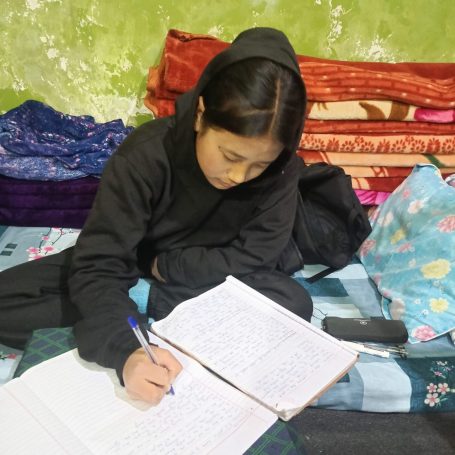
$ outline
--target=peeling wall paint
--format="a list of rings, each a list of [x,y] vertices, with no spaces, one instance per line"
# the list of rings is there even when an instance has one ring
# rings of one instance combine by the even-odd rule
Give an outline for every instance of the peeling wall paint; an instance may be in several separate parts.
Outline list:
[[[352,60],[444,62],[455,61],[455,28],[452,24],[455,13],[455,0],[237,0],[233,2],[190,0],[119,0],[113,4],[111,0],[0,0],[0,112],[4,112],[29,99],[40,100],[65,113],[93,115],[99,122],[119,118],[131,124],[140,112],[149,114],[142,106],[147,69],[158,61],[166,31],[171,27],[198,33],[209,33],[226,40],[232,40],[241,30],[254,26],[273,26],[286,32],[298,53],[329,58]]]

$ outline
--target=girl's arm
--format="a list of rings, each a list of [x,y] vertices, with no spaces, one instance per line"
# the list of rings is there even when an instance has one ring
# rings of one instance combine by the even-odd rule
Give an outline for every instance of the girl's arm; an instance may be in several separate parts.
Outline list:
[[[144,315],[138,314],[136,303],[129,298],[128,291],[137,281],[139,276],[136,249],[146,230],[151,210],[152,191],[141,174],[125,156],[116,152],[106,166],[92,210],[76,244],[69,280],[70,299],[78,308],[84,318],[75,325],[75,335],[81,357],[107,367],[116,369],[119,379],[122,380],[123,367],[128,357],[139,347],[127,321],[128,316],[133,316],[139,320],[145,320]]]

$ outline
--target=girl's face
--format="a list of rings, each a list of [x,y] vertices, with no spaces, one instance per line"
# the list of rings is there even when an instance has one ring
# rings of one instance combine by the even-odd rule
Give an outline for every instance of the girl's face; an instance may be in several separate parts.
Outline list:
[[[211,185],[219,189],[228,189],[258,177],[279,155],[284,147],[280,144],[274,141],[269,137],[249,138],[236,135],[224,130],[215,130],[207,127],[202,133],[198,133],[196,139],[196,155],[200,168]]]
[[[258,177],[280,154],[283,149],[283,145],[268,136],[250,138],[233,134],[225,130],[217,130],[207,127],[202,130],[199,112],[195,121],[196,140],[196,155],[200,168],[211,185],[218,189],[228,189]]]

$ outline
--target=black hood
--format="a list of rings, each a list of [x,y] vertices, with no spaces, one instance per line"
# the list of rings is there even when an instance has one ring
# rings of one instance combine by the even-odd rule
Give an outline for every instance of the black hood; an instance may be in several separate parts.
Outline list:
[[[185,176],[181,175],[186,182],[186,186],[195,184],[196,179],[203,179],[206,185],[210,185],[206,180],[197,162],[195,151],[195,144],[194,121],[199,97],[211,79],[220,71],[234,63],[251,58],[265,58],[275,62],[291,70],[302,80],[297,60],[295,53],[285,34],[278,30],[270,28],[253,28],[240,33],[229,47],[214,57],[205,68],[195,88],[180,96],[176,102],[175,124],[171,132],[173,147],[171,160],[177,171],[184,172]],[[291,150],[284,150],[274,163],[259,177],[238,187],[259,188],[274,175],[281,172],[297,149],[303,128],[303,117],[300,131],[296,136],[294,145]],[[302,93],[306,97],[305,87],[302,81]]]

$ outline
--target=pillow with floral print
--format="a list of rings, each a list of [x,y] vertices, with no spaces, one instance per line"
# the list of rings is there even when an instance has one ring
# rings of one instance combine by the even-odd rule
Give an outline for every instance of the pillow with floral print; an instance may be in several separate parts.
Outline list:
[[[369,275],[376,284],[382,297],[382,310],[387,319],[401,319],[406,325],[411,343],[430,340],[455,329],[455,189],[442,179],[440,172],[435,166],[427,164],[416,165],[410,175],[372,215],[372,231],[359,250],[359,256]]]

